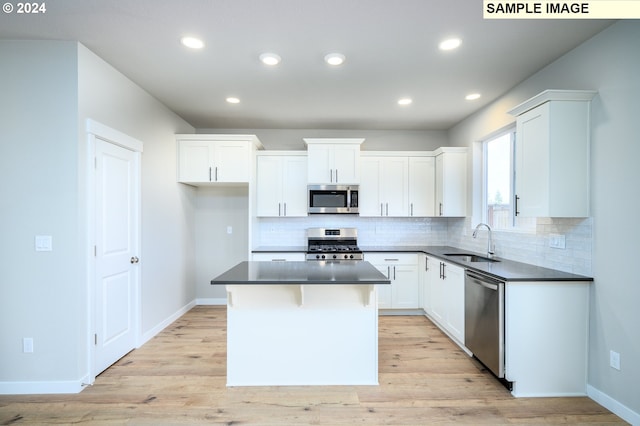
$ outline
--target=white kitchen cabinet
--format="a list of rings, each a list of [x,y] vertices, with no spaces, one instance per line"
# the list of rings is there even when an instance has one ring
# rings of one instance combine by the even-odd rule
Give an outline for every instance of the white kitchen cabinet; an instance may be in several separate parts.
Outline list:
[[[435,215],[435,157],[431,156],[412,156],[408,158],[408,187],[409,209],[409,216],[416,217],[429,217]]]
[[[305,138],[304,140],[307,145],[308,163],[308,184],[359,184],[360,180],[360,146],[365,139]]]
[[[261,217],[300,217],[307,216],[307,156],[299,153],[291,153],[284,155],[264,152],[257,155],[256,204],[256,216]]]
[[[252,260],[255,261],[305,261],[306,254],[301,252],[259,252],[257,253],[252,253]]]
[[[517,117],[516,123],[515,170],[516,215],[527,217],[589,217],[589,176],[590,102],[597,92],[591,91],[573,91],[547,90],[519,105],[509,112]]]
[[[505,378],[513,383],[512,394],[517,397],[582,396],[587,394],[587,374],[589,319],[589,281],[567,281],[561,282],[548,281],[544,282],[507,282],[505,286]]]
[[[258,139],[252,135],[176,135],[178,156],[177,173],[178,182],[194,185],[211,184],[233,184],[242,183],[247,185],[250,181],[254,150],[263,148]]]
[[[425,310],[430,317],[453,338],[464,346],[464,281],[465,279],[464,268],[458,266],[432,257],[428,257],[428,261],[429,269],[427,278],[429,286],[430,304],[430,310]]]
[[[409,163],[407,157],[399,156],[385,156],[367,155],[361,157],[361,179],[359,197],[359,216],[386,217],[405,217],[409,215],[408,186],[408,179],[409,175],[408,168]]]
[[[418,253],[364,253],[364,259],[373,265],[391,281],[391,285],[380,285],[377,287],[378,291],[378,307],[381,309],[417,309],[420,304],[420,274],[418,264]]]
[[[436,149],[435,170],[435,216],[458,217],[464,217],[467,213],[466,203],[467,203],[467,148],[453,148],[449,147]]]

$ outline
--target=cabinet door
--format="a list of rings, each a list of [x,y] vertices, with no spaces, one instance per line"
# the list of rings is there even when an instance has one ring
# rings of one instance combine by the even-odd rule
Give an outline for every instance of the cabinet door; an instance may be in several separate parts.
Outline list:
[[[433,315],[433,287],[439,278],[438,268],[440,262],[436,259],[425,255],[423,260],[424,262],[423,279],[422,306],[426,313],[431,316]]]
[[[436,216],[461,217],[466,215],[467,181],[467,174],[466,153],[452,152],[441,153],[436,158]]]
[[[392,268],[392,304],[393,308],[408,309],[415,309],[419,307],[420,290],[419,285],[419,273],[417,265],[394,265]]]
[[[178,148],[179,161],[178,166],[178,181],[187,183],[210,182],[212,162],[213,162],[213,143],[205,141],[178,141]]]
[[[391,285],[376,285],[377,289],[378,297],[378,309],[388,309],[392,308],[392,291],[393,281]],[[391,266],[384,264],[371,264],[389,279],[392,280]]]
[[[417,217],[429,217],[435,215],[435,157],[409,157],[408,187],[409,207],[409,215]]]
[[[447,329],[460,343],[464,344],[464,313],[465,309],[464,304],[464,281],[465,277],[463,268],[447,263],[445,267],[445,271],[446,279],[445,278],[446,292],[447,316],[445,325]]]
[[[446,275],[446,268],[445,263],[434,258],[433,265],[430,267],[432,271],[431,276],[431,312],[432,316],[440,325],[445,326],[447,314],[447,308],[446,283],[442,276],[443,267]]]
[[[331,144],[312,144],[307,147],[308,157],[308,183],[314,184],[333,183],[333,169],[331,161]]]
[[[332,163],[334,171],[334,183],[347,184],[358,184],[360,181],[360,149],[359,145],[334,145],[332,149]]]
[[[363,157],[361,160],[361,181],[359,189],[359,215],[363,217],[383,216],[383,206],[381,198],[380,178],[382,159],[379,157]]]
[[[303,217],[308,215],[307,194],[307,156],[286,156],[282,158],[282,191],[283,215],[289,217]]]
[[[518,214],[527,217],[547,216],[548,207],[547,203],[549,190],[549,160],[548,156],[549,142],[549,114],[548,103],[520,115],[517,120],[517,134],[515,151],[516,163],[516,194],[519,198],[517,202]]]
[[[220,142],[215,142],[214,161],[214,167],[212,181],[233,183],[236,182],[249,183],[249,143],[242,141],[222,141]]]
[[[282,215],[282,161],[280,157],[272,156],[259,156],[257,157],[256,208],[256,214],[260,217],[277,217]]]
[[[408,217],[408,158],[404,157],[386,157],[383,159],[382,176],[380,181],[382,200],[384,203],[384,216],[401,217]]]

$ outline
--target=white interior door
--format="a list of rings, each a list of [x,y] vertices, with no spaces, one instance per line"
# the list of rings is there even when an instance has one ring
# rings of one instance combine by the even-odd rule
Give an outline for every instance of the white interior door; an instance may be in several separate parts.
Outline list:
[[[139,172],[140,154],[96,137],[95,142],[95,287],[94,325],[95,325],[94,375],[97,375],[130,351],[135,348],[138,336],[138,322],[139,250],[139,215],[138,208],[140,191]]]

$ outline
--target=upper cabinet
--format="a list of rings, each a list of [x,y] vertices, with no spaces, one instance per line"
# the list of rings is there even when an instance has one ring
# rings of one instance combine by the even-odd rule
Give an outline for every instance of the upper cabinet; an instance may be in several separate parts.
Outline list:
[[[305,152],[291,152],[275,153],[266,151],[257,154],[257,177],[256,181],[257,187],[256,193],[257,199],[256,206],[257,217],[294,217],[307,216],[307,157]]]
[[[517,117],[515,157],[515,199],[516,215],[527,217],[589,217],[589,176],[590,102],[597,92],[593,91],[579,91],[547,90],[512,109],[509,113]]]
[[[383,152],[363,151],[361,158],[361,175],[359,204],[360,216],[407,217],[426,217],[434,215],[435,165],[435,160],[433,156],[422,153],[402,152]]]
[[[308,138],[303,139],[307,145],[308,161],[308,184],[359,184],[360,180],[360,146],[365,139]]]
[[[462,217],[466,216],[467,212],[467,148],[447,147],[445,148],[440,148],[435,151],[436,156],[435,161],[435,216]]]
[[[188,135],[176,135],[178,156],[177,173],[177,181],[193,185],[206,185],[220,183],[249,183],[253,161],[253,152],[257,149],[262,149],[262,145],[254,135],[204,135],[190,134]]]

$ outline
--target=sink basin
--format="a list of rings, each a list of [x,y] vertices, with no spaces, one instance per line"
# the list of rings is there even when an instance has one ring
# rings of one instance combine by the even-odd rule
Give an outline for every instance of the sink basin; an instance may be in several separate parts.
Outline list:
[[[499,262],[499,260],[481,256],[472,254],[460,253],[449,253],[444,255],[448,257],[453,257],[459,260],[469,262]]]

